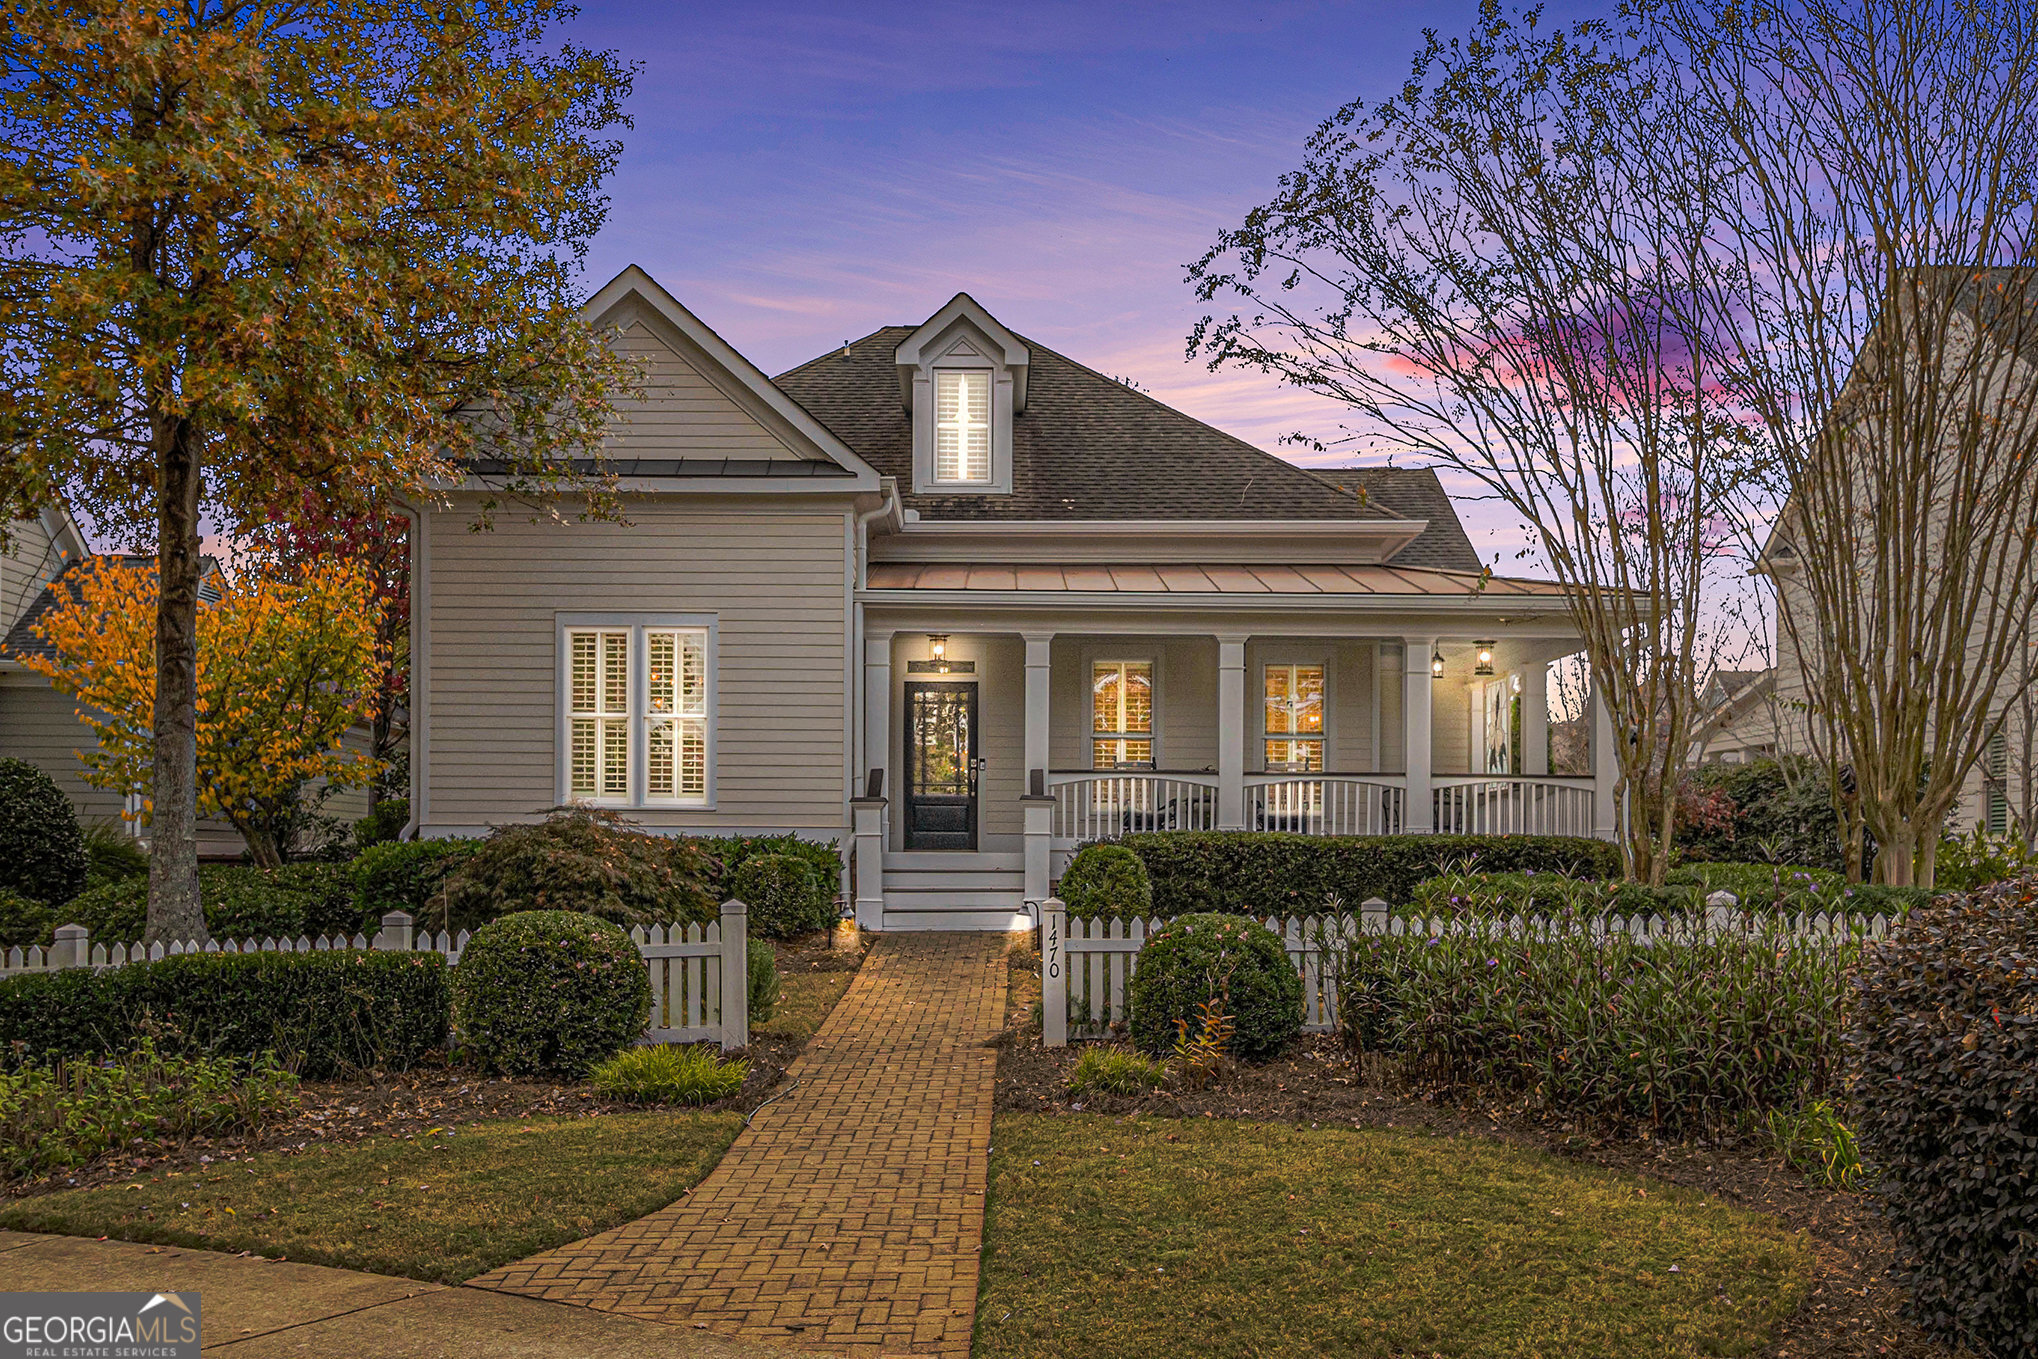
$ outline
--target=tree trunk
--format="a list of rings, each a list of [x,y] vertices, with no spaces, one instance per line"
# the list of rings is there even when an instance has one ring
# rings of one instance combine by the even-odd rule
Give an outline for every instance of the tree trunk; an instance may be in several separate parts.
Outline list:
[[[196,662],[198,593],[201,575],[200,504],[200,440],[188,417],[174,418],[162,453],[158,504],[156,671],[153,723],[151,846],[145,942],[207,939],[197,878]]]
[[[1887,885],[1898,886],[1912,886],[1912,873],[1916,861],[1918,837],[1917,829],[1910,821],[1898,820],[1890,828],[1890,836],[1886,841],[1878,837],[1879,845],[1876,864],[1878,880]]]

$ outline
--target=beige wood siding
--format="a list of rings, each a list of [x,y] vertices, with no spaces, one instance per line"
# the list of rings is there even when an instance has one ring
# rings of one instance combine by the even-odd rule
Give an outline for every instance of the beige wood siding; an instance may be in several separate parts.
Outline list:
[[[1092,665],[1099,660],[1150,661],[1155,665],[1155,736],[1158,767],[1179,772],[1216,768],[1217,644],[1213,638],[1181,637],[1125,639],[1063,636],[1053,643],[1050,677],[1050,767],[1060,770],[1091,769],[1093,720],[1090,688]]]
[[[620,353],[639,362],[643,388],[641,397],[618,403],[619,420],[608,440],[610,454],[621,457],[800,458],[812,452],[781,431],[783,421],[748,392],[723,375],[718,383],[719,369],[670,324],[646,307],[634,304],[611,318],[619,328],[613,344]]]
[[[562,613],[705,614],[716,618],[715,807],[628,810],[643,824],[735,829],[839,831],[845,818],[845,638],[847,521],[844,509],[730,498],[687,502],[634,499],[625,507],[630,524],[534,524],[504,514],[491,532],[469,533],[470,505],[429,514],[427,832],[535,819],[555,804],[559,732],[557,616]]]

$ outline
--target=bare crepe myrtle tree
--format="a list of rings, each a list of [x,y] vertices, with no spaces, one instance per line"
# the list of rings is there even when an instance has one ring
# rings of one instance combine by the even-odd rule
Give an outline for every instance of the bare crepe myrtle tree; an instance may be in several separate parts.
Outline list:
[[[1656,17],[1684,59],[1691,114],[1747,189],[1715,243],[1736,265],[1720,272],[1724,324],[1703,329],[1723,384],[1763,447],[1751,503],[1769,507],[1744,519],[1777,592],[1780,678],[1798,687],[1858,861],[1864,831],[1874,836],[1882,881],[1931,885],[1938,842],[1966,779],[2001,726],[2008,703],[2037,679],[2027,638],[2038,613],[2038,258],[2030,254],[2038,163],[2038,15],[2025,0],[1672,0]]]
[[[1535,11],[1506,15],[1490,0],[1467,40],[1429,39],[1400,95],[1375,105],[1353,101],[1321,126],[1271,202],[1256,209],[1188,271],[1201,299],[1243,309],[1202,319],[1189,344],[1210,363],[1252,366],[1344,405],[1353,416],[1344,439],[1461,473],[1518,516],[1550,572],[1562,583],[1616,736],[1625,859],[1634,876],[1661,882],[1671,843],[1676,788],[1697,714],[1698,686],[1722,640],[1710,602],[1735,584],[1724,498],[1746,459],[1745,435],[1716,397],[1701,330],[1711,317],[1694,286],[1726,187],[1711,156],[1662,156],[1652,143],[1688,144],[1691,132],[1661,55],[1638,29],[1594,23],[1545,32]]]

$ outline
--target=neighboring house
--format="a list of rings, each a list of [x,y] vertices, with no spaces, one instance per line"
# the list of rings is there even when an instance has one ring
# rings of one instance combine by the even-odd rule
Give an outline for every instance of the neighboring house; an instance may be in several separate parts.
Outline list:
[[[883,327],[771,380],[634,266],[600,290],[587,310],[647,375],[608,438],[626,522],[498,517],[491,532],[469,531],[497,466],[486,462],[416,514],[413,637],[413,829],[422,836],[471,835],[569,803],[594,804],[667,832],[788,832],[853,842],[855,911],[866,924],[889,928],[1014,928],[1078,843],[1145,828],[1267,828],[1319,833],[1458,831],[1611,834],[1611,777],[1547,775],[1546,663],[1582,646],[1554,583],[1487,577],[1433,473],[1382,468],[1310,473],[1012,332],[965,293],[919,324]]]
[[[75,701],[55,689],[47,678],[23,664],[23,657],[51,653],[35,630],[36,622],[64,596],[69,576],[96,559],[122,560],[132,566],[153,566],[153,557],[92,554],[69,514],[58,508],[11,527],[16,548],[0,558],[0,696],[0,755],[24,759],[46,771],[71,800],[83,824],[121,826],[145,841],[147,829],[126,813],[136,809],[122,794],[87,783],[79,751],[95,739],[80,717]],[[238,858],[246,844],[231,824],[209,817],[198,824],[199,854],[206,858]],[[366,791],[349,790],[331,797],[323,811],[348,821],[368,814]],[[208,559],[200,595],[207,602],[218,599],[217,565]],[[366,746],[366,729],[349,733],[349,745]]]
[[[1775,694],[1775,669],[1715,671],[1700,698],[1700,718],[1692,737],[1689,758],[1692,763],[1744,764],[1775,756],[1784,746]]]
[[[1995,422],[2030,439],[2038,435],[2038,421],[2029,414],[2038,398],[2038,287],[2029,283],[2029,265],[2012,268],[1942,271],[1952,287],[1950,317],[1980,343],[1977,349],[1995,365],[1984,370],[1964,371],[1953,391],[1962,395],[1972,386],[1985,387],[1998,404]],[[1969,770],[1945,827],[1952,834],[1975,828],[2030,837],[2038,822],[2038,688],[2005,685],[1993,700],[1992,713],[2003,717],[2001,730]],[[1771,750],[1816,754],[1808,725],[1815,708],[1806,680],[1809,659],[1798,654],[1787,620],[1813,616],[1790,526],[1801,509],[1792,497],[1764,549],[1757,569],[1774,580],[1778,610],[1777,661],[1765,701],[1734,718],[1735,733],[1745,732],[1750,747],[1767,743]],[[2038,630],[2026,625],[2022,644],[2026,673],[2037,675]],[[1862,531],[1855,542],[1865,573],[1875,565],[1871,531]],[[1913,545],[1911,569],[1928,569],[1930,554]],[[1872,365],[1857,360],[1851,382],[1866,381]],[[1857,494],[1866,502],[1878,493],[1865,485]],[[1937,515],[1932,515],[1930,531],[1944,534]],[[1866,423],[1858,410],[1849,418]]]

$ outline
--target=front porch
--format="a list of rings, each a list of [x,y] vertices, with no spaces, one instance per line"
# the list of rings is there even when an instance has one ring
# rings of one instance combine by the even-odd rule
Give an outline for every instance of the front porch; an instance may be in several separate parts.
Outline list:
[[[871,928],[1023,929],[1078,845],[1151,830],[1261,830],[1313,834],[1612,835],[1610,740],[1591,741],[1597,762],[1550,768],[1549,663],[1577,651],[1577,639],[1547,618],[1481,620],[1478,631],[1383,633],[1360,619],[1316,620],[1311,631],[1190,631],[1192,620],[1122,630],[1095,616],[1003,631],[958,610],[887,619],[873,609],[865,621],[860,748],[866,795],[854,802],[857,918]],[[1580,724],[1594,730],[1605,723],[1588,711]]]

